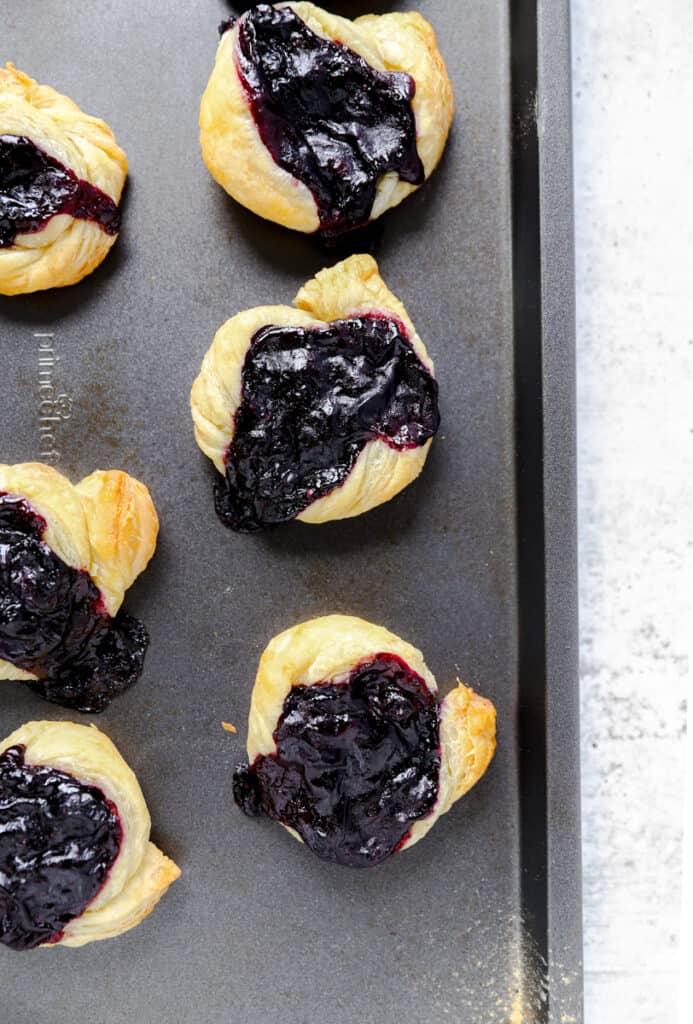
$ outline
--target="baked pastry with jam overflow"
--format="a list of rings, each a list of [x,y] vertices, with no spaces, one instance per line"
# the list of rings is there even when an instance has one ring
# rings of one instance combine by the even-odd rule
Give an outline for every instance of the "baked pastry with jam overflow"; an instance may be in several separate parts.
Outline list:
[[[127,173],[127,158],[104,121],[84,113],[72,100],[48,86],[41,85],[9,63],[0,70],[0,294],[10,295],[75,284],[100,265],[116,239],[120,226],[119,202]]]
[[[453,92],[431,25],[415,12],[363,16],[352,21],[329,13],[309,2],[257,4],[239,18],[222,24],[215,66],[201,102],[200,133],[203,156],[211,175],[235,199],[260,216],[301,232],[333,234],[363,226],[399,203],[431,176],[443,153],[453,115]]]
[[[385,285],[372,258],[361,254],[323,271],[299,291],[293,308],[287,306],[261,307],[237,314],[219,329],[191,391],[191,405],[197,443],[223,476],[214,489],[216,509],[223,522],[234,530],[248,532],[296,518],[310,524],[356,516],[388,500],[414,480],[422,470],[439,423],[437,384],[431,360],[404,307]]]
[[[137,681],[141,673],[149,640],[143,623],[119,610],[125,593],[150,560],[156,545],[158,518],[147,487],[121,471],[96,471],[74,486],[54,468],[38,463],[0,465],[0,679],[23,681],[44,698],[81,711],[98,712]]]
[[[14,950],[26,950],[41,946],[77,946],[118,935],[141,923],[181,871],[150,840],[150,816],[137,779],[110,740],[99,729],[65,722],[36,721],[25,724],[0,743],[0,942]]]
[[[333,615],[298,624],[273,639],[262,654],[251,700],[247,743],[248,763],[237,766],[234,776],[234,798],[247,815],[265,815],[283,825],[321,859],[353,867],[371,867],[422,839],[437,820],[483,776],[495,751],[495,710],[492,704],[461,683],[440,702],[436,682],[418,650],[384,628],[354,617]]]

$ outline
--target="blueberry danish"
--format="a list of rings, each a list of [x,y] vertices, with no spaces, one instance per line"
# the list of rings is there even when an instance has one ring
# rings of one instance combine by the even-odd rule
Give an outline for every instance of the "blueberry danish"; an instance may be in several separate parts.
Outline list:
[[[298,292],[294,307],[264,306],[237,314],[219,329],[191,391],[191,405],[197,443],[223,476],[215,488],[216,510],[226,526],[246,532],[296,519],[313,523],[356,516],[392,498],[420,474],[439,424],[438,393],[433,364],[403,305],[386,287],[371,256],[358,255],[321,272]]]
[[[48,86],[40,85],[10,63],[0,70],[0,294],[11,295],[74,284],[93,271],[102,262],[116,238],[121,224],[118,205],[127,173],[127,159],[106,123],[83,112],[72,100]]]
[[[35,721],[25,724],[0,743],[0,943],[20,952],[40,946],[78,946],[119,935],[142,922],[181,871],[150,840],[150,816],[137,779],[110,740],[96,728],[64,722]]]
[[[257,4],[239,18],[223,24],[214,68],[201,102],[200,128],[203,157],[213,177],[236,200],[263,217],[298,231],[334,234],[366,225],[399,203],[428,179],[442,156],[453,115],[452,89],[433,29],[417,12],[362,16],[353,21],[331,14],[308,2]]]
[[[101,712],[111,700],[136,682],[142,670],[149,637],[143,623],[119,610],[126,590],[147,565],[155,549],[159,521],[147,487],[121,471],[96,471],[75,486],[53,468],[39,463],[26,463],[13,466],[0,465],[0,679],[22,680],[46,699],[83,711]]]
[[[234,798],[247,815],[265,815],[283,825],[323,860],[354,867],[370,867],[419,841],[445,812],[483,776],[495,751],[495,708],[461,683],[440,702],[436,682],[418,650],[384,628],[353,617],[333,615],[298,624],[273,639],[262,654],[251,700],[247,743],[248,763],[239,765],[234,774]]]

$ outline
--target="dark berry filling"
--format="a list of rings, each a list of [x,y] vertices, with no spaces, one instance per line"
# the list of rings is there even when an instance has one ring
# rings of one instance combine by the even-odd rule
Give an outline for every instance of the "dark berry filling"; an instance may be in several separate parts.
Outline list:
[[[0,248],[13,246],[17,235],[39,232],[54,215],[68,214],[75,218],[93,221],[108,235],[116,235],[120,227],[120,212],[116,203],[100,189],[75,175],[73,171],[35,145],[29,138],[4,133],[0,138]]]
[[[31,949],[43,943],[58,942],[66,925],[81,914],[99,893],[120,850],[122,829],[116,808],[97,787],[82,784],[68,773],[48,767],[25,764],[25,747],[17,745],[0,753],[0,942],[16,950]]]
[[[141,674],[148,642],[147,631],[141,621],[121,612],[112,618],[105,610],[100,590],[86,571],[67,566],[42,539],[47,524],[22,497],[2,493],[0,497],[0,658],[38,676],[27,684],[47,699],[82,711],[99,712],[106,708],[112,699],[135,683]]]
[[[277,164],[310,188],[318,207],[321,229],[329,234],[364,225],[369,220],[379,179],[388,172],[395,172],[401,180],[417,185],[424,181],[424,169],[417,151],[415,119],[412,106],[416,82],[406,73],[377,71],[346,45],[317,36],[291,8],[260,4],[238,19],[237,69],[263,142]]]
[[[380,654],[354,668],[345,680],[291,688],[274,734],[276,753],[257,757],[252,765],[239,765],[234,775],[234,799],[247,815],[264,814],[294,829],[320,858],[356,868],[378,864],[401,846],[414,822],[428,815],[436,802],[440,767],[438,703],[420,676],[393,654]]]
[[[399,450],[423,445],[438,429],[439,419],[436,381],[415,352],[401,323],[379,315],[336,321],[322,328],[264,327],[254,335],[243,366],[241,404],[235,416],[233,437],[228,450],[225,480],[216,484],[215,505],[222,520],[235,530],[250,531],[289,520],[344,482],[368,440],[380,439]]]

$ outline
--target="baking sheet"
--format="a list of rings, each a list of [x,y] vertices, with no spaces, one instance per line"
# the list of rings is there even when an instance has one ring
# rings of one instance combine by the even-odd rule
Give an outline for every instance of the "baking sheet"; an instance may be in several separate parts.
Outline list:
[[[4,1015],[15,1024],[53,1024],[60,1020],[281,1024],[430,1022],[538,1024],[581,1020],[575,569],[573,348],[567,12],[565,6],[489,0],[419,0],[416,6],[435,25],[454,85],[458,112],[445,158],[429,184],[381,222],[373,250],[387,284],[404,301],[437,366],[443,423],[421,479],[391,503],[358,519],[314,528],[297,524],[260,536],[235,536],[215,519],[211,494],[215,470],[194,445],[188,392],[217,326],[240,308],[290,301],[300,285],[339,256],[253,216],[232,202],[207,175],[197,144],[197,109],[215,54],[217,24],[230,8],[220,0],[90,0],[7,0],[0,13],[0,57],[64,92],[112,125],[131,162],[122,236],[102,268],[75,288],[0,301],[1,458],[7,463],[48,457],[74,481],[96,468],[123,467],[149,484],[163,524],[155,560],[125,601],[150,627],[151,645],[142,681],[95,721],[116,743],[140,779],[152,813],[154,838],[181,866],[184,874],[146,922],[123,938],[86,947],[20,956],[0,949]],[[445,693],[458,676],[497,703],[499,750],[486,777],[419,845],[375,870],[355,872],[321,863],[274,824],[247,819],[231,803],[231,768],[241,758],[250,694],[259,654],[272,635],[297,621],[328,612],[350,612],[384,624],[421,648]],[[0,685],[0,735],[30,719],[75,717],[13,684]],[[410,3],[324,3],[345,15],[408,8]],[[39,370],[50,363],[55,407],[40,407]],[[239,726],[237,738],[221,730],[222,718]]]

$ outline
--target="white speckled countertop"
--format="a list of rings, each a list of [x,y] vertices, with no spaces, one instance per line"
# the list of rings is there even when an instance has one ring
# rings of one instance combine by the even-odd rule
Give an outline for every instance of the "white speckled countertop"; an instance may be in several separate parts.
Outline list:
[[[693,36],[693,8],[688,0],[572,0],[577,279],[579,504],[586,1024],[668,1024],[676,1019],[687,653],[690,639],[690,578],[693,512],[691,434],[693,423],[693,212],[690,47]]]

